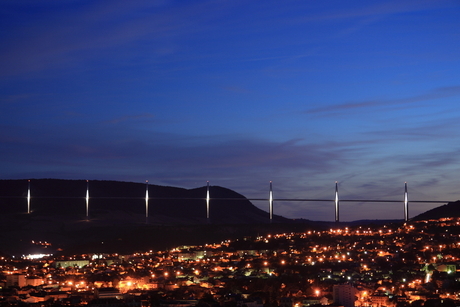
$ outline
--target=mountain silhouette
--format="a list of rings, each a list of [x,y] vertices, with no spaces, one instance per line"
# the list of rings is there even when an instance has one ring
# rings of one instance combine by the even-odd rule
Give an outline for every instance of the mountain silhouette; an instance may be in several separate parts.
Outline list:
[[[460,201],[458,200],[454,202],[450,202],[446,204],[432,209],[418,215],[412,218],[411,220],[415,221],[435,219],[454,217],[460,217]]]
[[[191,189],[163,186],[148,184],[149,197],[148,206],[148,216],[155,222],[160,224],[191,223],[200,223],[206,221],[207,211],[206,199],[207,191],[207,186]],[[120,218],[137,215],[140,221],[145,222],[142,218],[146,216],[146,184],[130,182],[93,180],[88,182],[89,198],[88,214],[90,219],[104,219],[113,217],[116,212],[121,214]],[[30,182],[31,199],[30,205],[31,214],[37,216],[51,215],[56,216],[63,215],[77,219],[86,218],[86,198],[87,180],[34,179]],[[233,224],[246,223],[257,223],[270,222],[268,213],[256,207],[242,195],[232,190],[218,186],[209,186],[210,195],[209,214],[211,223],[229,223]],[[3,214],[27,212],[27,202],[28,180],[0,180],[0,210]],[[281,222],[288,220],[280,216],[274,216],[274,221]]]
[[[169,248],[184,244],[201,244],[207,242],[219,242],[226,239],[271,232],[278,228],[281,232],[291,229],[292,220],[275,215],[271,224],[268,213],[258,208],[242,195],[224,187],[210,186],[209,220],[207,219],[206,186],[192,189],[162,186],[149,184],[148,218],[146,215],[146,183],[140,183],[113,181],[99,181],[48,179],[31,179],[30,184],[30,213],[28,213],[28,180],[0,180],[0,251],[9,254],[47,252],[62,250],[75,253],[90,252],[131,252],[140,250]],[[86,199],[87,183],[89,188],[89,197],[88,216],[86,216]],[[36,242],[50,241],[51,245],[41,245]]]

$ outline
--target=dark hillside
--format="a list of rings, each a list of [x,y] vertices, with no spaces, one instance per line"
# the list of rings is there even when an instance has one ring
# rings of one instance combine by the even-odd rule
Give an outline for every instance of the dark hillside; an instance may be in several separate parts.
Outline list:
[[[85,180],[33,179],[30,184],[31,190],[31,210],[33,215],[64,215],[74,217],[77,221],[86,217],[86,188],[87,184]],[[149,185],[149,216],[161,224],[168,224],[175,220],[181,223],[196,223],[206,221],[206,187],[187,189],[154,185]],[[146,184],[142,183],[111,181],[89,181],[89,217],[101,219],[106,215],[116,212],[132,215],[146,216],[145,198]],[[259,223],[268,222],[268,213],[256,207],[243,196],[229,189],[217,186],[210,186],[210,218],[212,223]],[[28,184],[27,180],[0,180],[0,211],[4,214],[17,214],[27,212],[27,194]],[[279,222],[287,220],[276,215],[275,220]],[[164,220],[158,219],[165,216]]]
[[[292,224],[291,220],[278,216],[274,216],[274,223],[270,225],[268,213],[256,207],[243,196],[229,189],[217,186],[210,186],[210,222],[206,218],[206,187],[190,189],[149,185],[149,216],[147,220],[145,199],[146,183],[107,181],[89,181],[89,218],[86,217],[86,189],[87,185],[86,180],[32,179],[30,183],[31,195],[31,213],[27,214],[27,196],[28,184],[27,180],[0,180],[0,250],[9,253],[26,250],[40,250],[41,246],[31,246],[31,242],[44,241],[51,242],[54,249],[75,250],[81,249],[89,252],[93,250],[119,250],[130,251],[143,248],[153,248],[224,239],[228,237],[270,229],[276,224]]]
[[[460,217],[460,201],[455,201],[432,209],[425,212],[411,219],[415,221],[424,220],[436,219],[452,217]]]

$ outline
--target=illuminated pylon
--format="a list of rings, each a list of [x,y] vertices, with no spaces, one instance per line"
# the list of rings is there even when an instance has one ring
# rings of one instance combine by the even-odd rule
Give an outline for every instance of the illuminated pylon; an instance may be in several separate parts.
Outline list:
[[[273,196],[272,181],[270,181],[269,198],[269,219],[271,223],[273,219]]]
[[[408,200],[408,195],[407,182],[405,182],[405,186],[404,199],[404,217],[405,221],[408,221],[409,217]]]
[[[146,223],[148,222],[149,208],[149,196],[148,191],[149,187],[148,180],[146,180],[146,190],[145,197],[146,213]]]
[[[89,180],[86,180],[87,184],[86,195],[86,218],[88,221],[89,217]]]
[[[206,207],[207,213],[206,218],[207,216],[207,221],[209,224],[210,220],[210,213],[209,215],[210,207],[210,198],[209,185],[209,181],[207,181],[207,186],[206,203]]]
[[[339,222],[339,200],[338,187],[338,183],[336,180],[335,185],[335,222]]]
[[[31,200],[30,185],[30,180],[28,180],[28,187],[27,202],[27,212],[29,215],[30,211],[30,204]]]

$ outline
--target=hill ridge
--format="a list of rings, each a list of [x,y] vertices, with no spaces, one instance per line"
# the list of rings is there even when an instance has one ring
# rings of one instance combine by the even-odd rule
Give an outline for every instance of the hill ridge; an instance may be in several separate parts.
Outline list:
[[[71,215],[81,219],[86,213],[86,194],[87,184],[86,180],[62,179],[31,179],[30,189],[31,193],[31,209],[33,215]],[[150,217],[166,216],[169,224],[176,218],[181,223],[199,223],[206,219],[206,186],[189,189],[167,186],[162,186],[148,183],[149,197],[148,208]],[[89,185],[89,212],[90,217],[102,218],[105,214],[118,211],[141,216],[146,216],[146,204],[145,200],[146,184],[125,181],[103,180],[90,180]],[[213,223],[240,223],[269,222],[268,213],[252,204],[246,197],[228,188],[217,186],[210,186],[210,218]],[[27,201],[28,180],[13,179],[15,180],[0,180],[0,209],[4,213],[22,213],[27,212]],[[282,216],[274,216],[275,221],[287,221]]]
[[[411,220],[417,221],[422,220],[438,219],[443,218],[456,217],[460,217],[460,200],[456,200],[458,201],[450,202],[448,203],[429,210],[414,217]]]

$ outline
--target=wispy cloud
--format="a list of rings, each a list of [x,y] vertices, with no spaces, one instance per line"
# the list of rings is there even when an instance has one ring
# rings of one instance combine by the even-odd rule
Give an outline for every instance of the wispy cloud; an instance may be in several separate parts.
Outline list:
[[[231,92],[238,94],[246,94],[251,93],[251,91],[245,88],[238,86],[225,86],[221,88],[226,91]]]
[[[144,120],[148,119],[150,120],[156,117],[154,115],[149,113],[144,113],[146,114],[131,115],[127,115],[122,117],[111,119],[103,122],[105,123],[116,124],[128,121]]]
[[[432,1],[428,0],[426,1],[407,1],[403,2],[399,1],[388,1],[376,4],[372,2],[368,2],[368,6],[351,7],[345,10],[338,9],[329,11],[325,13],[307,16],[298,19],[297,21],[309,22],[314,21],[333,21],[346,19],[363,17],[365,18],[403,13],[427,10],[437,7],[445,7],[451,5],[451,4],[438,1]]]
[[[64,170],[77,164],[81,166],[74,169],[75,173],[85,172],[84,167],[100,169],[101,174],[106,168],[123,173],[145,173],[148,169],[152,174],[172,174],[176,177],[205,174],[210,177],[233,176],[240,173],[275,173],[279,170],[286,171],[304,169],[312,174],[330,171],[338,161],[342,160],[343,150],[338,144],[306,144],[300,140],[293,140],[286,142],[278,142],[247,138],[236,138],[231,136],[195,137],[139,131],[128,131],[127,127],[95,125],[84,127],[64,127],[58,131],[52,128],[42,128],[31,131],[16,128],[9,138],[1,140],[4,150],[0,151],[0,156],[6,162],[21,168],[34,167],[33,164],[51,167],[61,166]],[[0,127],[2,131],[12,127]],[[28,147],[27,151],[21,150]]]
[[[37,96],[38,95],[24,93],[22,94],[9,95],[1,97],[0,98],[0,102],[3,104],[12,104],[20,102]]]
[[[210,18],[215,15],[206,12],[217,9],[213,2],[205,2],[183,5],[171,4],[167,1],[151,3],[115,1],[108,5],[100,2],[88,3],[73,3],[73,10],[63,9],[54,3],[47,3],[46,9],[42,10],[42,22],[14,29],[10,40],[4,42],[7,48],[3,48],[0,52],[1,59],[0,63],[1,71],[0,76],[14,76],[46,69],[62,69],[89,61],[96,55],[103,56],[114,56],[114,53],[106,53],[108,48],[126,48],[138,41],[148,41],[153,47],[149,49],[151,57],[156,55],[160,57],[175,51],[174,42],[177,37],[183,37],[203,30],[204,24],[203,19]],[[19,12],[24,8],[19,5],[13,8]],[[195,18],[198,13],[202,18]]]
[[[380,128],[363,132],[364,135],[374,140],[379,140],[379,142],[384,142],[388,141],[392,142],[397,141],[402,143],[409,142],[420,141],[424,143],[436,141],[440,141],[446,139],[451,139],[456,137],[460,128],[460,123],[456,117],[452,118],[445,114],[443,114],[443,120],[440,122],[437,118],[426,121],[419,121],[409,126],[402,126],[398,125],[392,126],[390,121],[388,124],[380,126]]]
[[[365,101],[354,101],[341,104],[315,108],[306,111],[307,114],[330,113],[334,113],[334,114],[345,111],[357,109],[401,106],[439,99],[460,96],[460,86],[449,86],[447,87],[440,87],[428,92],[421,94],[403,98],[369,100]]]
[[[412,174],[416,174],[420,172],[420,170],[425,170],[430,172],[434,172],[441,169],[446,169],[453,167],[458,168],[460,161],[460,148],[453,148],[455,149],[441,150],[435,150],[432,152],[415,154],[394,156],[394,161],[399,161],[403,165],[401,168],[401,173]]]

